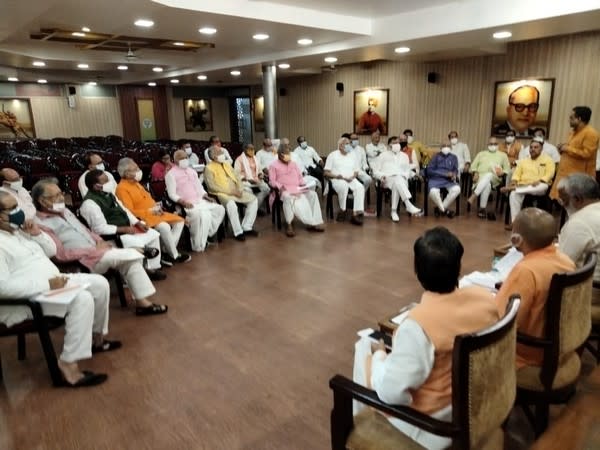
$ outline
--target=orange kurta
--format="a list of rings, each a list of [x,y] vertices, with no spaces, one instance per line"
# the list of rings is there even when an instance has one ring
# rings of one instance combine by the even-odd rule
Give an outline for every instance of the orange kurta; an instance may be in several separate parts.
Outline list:
[[[136,181],[123,179],[118,184],[116,190],[116,195],[126,208],[130,210],[134,215],[145,222],[148,227],[154,227],[162,222],[172,223],[184,220],[180,216],[166,212],[159,215],[154,214],[152,210],[157,203],[143,186]]]
[[[515,165],[518,158],[519,153],[522,149],[522,145],[520,141],[517,140],[511,144],[503,143],[499,144],[499,151],[507,154],[507,155],[512,168]]]
[[[571,259],[552,244],[544,248],[534,251],[528,254],[513,268],[496,296],[496,301],[500,312],[505,311],[511,294],[518,294],[522,297],[517,317],[517,328],[519,332],[536,337],[543,337],[545,324],[545,307],[552,277],[556,273],[568,272],[575,270],[575,265]],[[518,369],[524,366],[541,366],[543,358],[543,350],[517,343],[517,351],[516,364]]]
[[[549,196],[556,201],[558,198],[558,184],[561,178],[568,176],[574,173],[585,173],[595,178],[596,168],[596,156],[600,138],[598,132],[592,126],[587,125],[576,132],[570,132],[567,144],[567,149],[562,153],[554,183]]]

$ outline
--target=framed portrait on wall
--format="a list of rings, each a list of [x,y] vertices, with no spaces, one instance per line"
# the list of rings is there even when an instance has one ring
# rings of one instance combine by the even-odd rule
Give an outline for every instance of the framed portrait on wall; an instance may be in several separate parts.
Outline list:
[[[211,99],[201,99],[189,98],[183,100],[185,124],[185,132],[213,131],[213,119],[211,103]]]
[[[264,96],[254,97],[253,100],[254,122],[254,130],[257,132],[265,132],[264,115]]]
[[[492,122],[492,135],[503,136],[510,130],[515,131],[515,136],[524,138],[533,136],[535,127],[545,129],[546,137],[549,133],[553,98],[554,79],[520,79],[522,80],[500,81],[495,83],[494,104]]]
[[[36,136],[34,123],[30,101],[29,99],[5,98],[0,98],[0,140],[5,140],[35,138]]]
[[[353,129],[355,133],[366,135],[371,134],[377,130],[383,135],[387,135],[389,106],[389,89],[364,89],[362,90],[354,91],[354,125]]]

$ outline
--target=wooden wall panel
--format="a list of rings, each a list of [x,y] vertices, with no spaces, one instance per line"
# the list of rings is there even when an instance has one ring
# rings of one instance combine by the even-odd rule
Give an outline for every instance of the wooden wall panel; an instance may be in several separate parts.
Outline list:
[[[123,127],[123,138],[131,140],[140,140],[140,132],[138,123],[137,104],[136,99],[154,99],[154,114],[156,123],[157,139],[169,139],[171,135],[170,132],[167,98],[165,87],[161,86],[155,87],[125,86],[118,86],[118,92],[119,102]]]

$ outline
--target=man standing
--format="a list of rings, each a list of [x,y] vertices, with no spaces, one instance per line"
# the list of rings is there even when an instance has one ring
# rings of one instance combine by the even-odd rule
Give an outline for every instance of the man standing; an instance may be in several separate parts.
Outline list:
[[[451,153],[457,157],[459,166],[459,171],[462,175],[463,172],[469,172],[470,167],[471,163],[471,156],[470,151],[467,144],[459,140],[459,136],[457,131],[452,131],[448,134],[448,138],[450,141],[451,149]]]
[[[599,142],[599,135],[597,131],[589,125],[592,112],[590,108],[586,106],[575,106],[569,118],[570,125],[573,131],[569,135],[568,142],[559,146],[559,150],[561,157],[556,178],[551,191],[550,196],[553,200],[558,200],[558,184],[562,178],[574,173],[585,173],[591,176],[595,176],[596,158]]]
[[[227,158],[220,146],[213,146],[208,149],[210,156],[210,163],[206,166],[205,173],[205,180],[210,193],[217,196],[220,203],[225,206],[236,241],[245,241],[246,236],[258,237],[258,232],[253,229],[257,213],[257,198],[251,193],[244,190],[242,182],[235,172],[232,166],[227,162]],[[238,203],[245,206],[245,214],[242,222],[240,225],[239,215],[237,205]]]
[[[331,179],[331,184],[338,196],[340,210],[337,216],[337,221],[344,221],[346,218],[346,209],[348,190],[352,191],[354,197],[353,206],[353,213],[351,219],[352,224],[361,226],[363,224],[364,208],[364,197],[365,191],[363,186],[357,178],[359,170],[357,160],[351,155],[352,147],[347,138],[340,138],[338,141],[338,149],[330,153],[326,161],[324,174],[326,178]]]
[[[511,215],[511,221],[514,221],[521,209],[526,194],[538,196],[545,195],[554,176],[555,172],[555,165],[550,157],[542,153],[542,143],[539,138],[534,138],[529,147],[530,158],[519,160],[516,168],[512,176],[510,184],[506,187],[501,188],[501,192],[510,192],[509,200]]]
[[[279,191],[280,198],[283,204],[283,211],[285,220],[287,225],[286,234],[289,238],[295,236],[294,228],[292,223],[295,215],[302,223],[307,225],[307,230],[320,232],[324,231],[321,210],[317,193],[307,188],[299,168],[291,159],[289,146],[281,143],[278,150],[278,160],[272,163],[269,168],[269,181],[271,186]]]
[[[555,235],[555,220],[549,213],[537,208],[526,208],[519,213],[513,223],[513,232],[511,236],[511,244],[524,255],[523,259],[512,269],[496,296],[496,300],[499,312],[504,312],[511,296],[517,292],[521,296],[521,302],[517,316],[517,331],[538,338],[544,337],[545,323],[545,307],[550,287],[551,279],[555,273],[567,272],[575,269],[575,265],[571,259],[556,248],[553,242]],[[543,349],[517,344],[517,355],[516,362],[517,370],[525,366],[541,366],[543,359]]]
[[[255,155],[255,150],[253,144],[248,143],[244,145],[244,150],[242,154],[235,159],[234,168],[236,172],[241,179],[244,186],[244,189],[251,193],[255,194],[258,204],[259,209],[270,192],[268,184],[264,181],[265,175]]]
[[[19,208],[25,212],[26,219],[30,220],[34,218],[36,214],[36,211],[29,193],[23,186],[23,180],[17,171],[9,168],[0,169],[0,191],[10,194],[16,200]]]
[[[381,138],[381,134],[377,131],[371,134],[371,142],[366,145],[366,152],[369,165],[371,165],[373,160],[377,158],[382,152],[386,151],[386,147],[384,143],[380,142]]]
[[[313,147],[309,146],[304,136],[299,136],[297,139],[298,146],[294,150],[294,154],[297,155],[302,162],[308,173],[310,175],[318,179],[323,184],[323,160]]]
[[[104,162],[102,158],[99,154],[93,152],[89,152],[85,154],[84,159],[87,169],[80,177],[78,181],[78,188],[83,199],[87,193],[87,187],[85,183],[85,177],[90,170],[100,170],[105,171],[109,180],[109,185],[112,189],[112,191],[114,194],[117,184],[113,176],[110,172],[106,170]]]
[[[436,206],[434,212],[437,218],[442,213],[452,220],[455,213],[448,208],[460,194],[461,190],[460,186],[457,181],[459,176],[458,160],[456,156],[451,153],[451,148],[449,143],[443,143],[440,152],[434,155],[426,169],[426,173],[428,178],[429,198],[433,201]],[[440,189],[447,189],[447,195],[442,202]]]
[[[208,237],[215,235],[224,219],[225,213],[224,207],[216,203],[205,191],[195,171],[189,165],[189,161],[184,151],[179,150],[174,153],[174,166],[167,174],[165,180],[167,192],[170,199],[184,208],[189,224],[192,251],[201,252],[206,249]]]
[[[535,87],[531,85],[522,85],[511,92],[508,99],[508,103],[506,107],[507,120],[494,128],[494,135],[505,135],[508,130],[513,130],[517,136],[533,136],[534,131],[531,127],[535,121],[539,107],[539,90]]]

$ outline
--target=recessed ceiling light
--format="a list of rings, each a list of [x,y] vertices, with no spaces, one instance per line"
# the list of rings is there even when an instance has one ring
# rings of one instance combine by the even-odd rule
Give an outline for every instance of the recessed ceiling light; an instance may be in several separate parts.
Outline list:
[[[45,62],[41,61],[35,61],[31,64],[33,64],[33,66],[39,67],[43,67],[47,64]]]
[[[88,27],[85,27],[85,26],[81,28],[81,31],[84,32],[88,33],[92,30]]]
[[[277,66],[281,69],[288,69],[290,68],[290,64],[286,63],[282,63]]]
[[[96,86],[97,84],[98,83],[94,81],[90,81],[89,83],[88,81],[88,85],[92,86]]]
[[[242,73],[238,70],[233,70],[229,73],[233,76],[240,76],[241,74]]]
[[[512,34],[510,31],[501,31],[493,33],[493,38],[498,39],[504,39],[509,38],[513,35]]]
[[[77,65],[78,68],[83,69],[88,69],[89,67],[89,65],[85,63],[81,63]]]
[[[144,19],[140,19],[136,21],[135,20],[134,24],[139,27],[151,27],[155,24],[154,23],[152,20]]]
[[[199,80],[203,81],[207,79],[207,76],[205,75],[200,75],[196,78]]]
[[[124,70],[122,71],[128,70],[128,66],[124,65],[120,65],[116,68],[119,70]]]
[[[83,37],[85,37],[85,33],[83,32],[71,32],[72,36]]]
[[[170,82],[174,84],[178,84],[179,82],[179,80],[177,79],[171,79]]]
[[[253,34],[253,39],[258,40],[265,40],[269,38],[269,35],[264,33],[258,33],[254,35]]]
[[[18,82],[19,81],[18,78],[14,77],[8,77],[8,81],[14,82]]]
[[[297,43],[300,45],[307,46],[305,45],[310,45],[314,42],[311,39],[307,38],[302,38],[297,41]]]
[[[198,31],[203,34],[210,35],[215,34],[217,31],[217,29],[210,27],[203,27],[198,30]]]
[[[151,69],[155,72],[163,72],[163,68],[161,67],[153,67],[153,69]]]
[[[185,46],[185,43],[181,42],[174,42],[173,45],[176,46]]]
[[[411,51],[412,50],[408,47],[402,46],[404,47],[398,47],[394,49],[394,52],[397,53],[401,54],[403,53],[407,53]]]
[[[149,86],[153,87],[156,86],[156,82],[149,82],[148,85]]]
[[[324,58],[324,61],[328,63],[334,63],[338,61],[339,60],[335,57],[332,56]]]
[[[36,81],[39,82],[37,83],[43,84],[47,83],[47,80],[43,79],[40,79]]]

